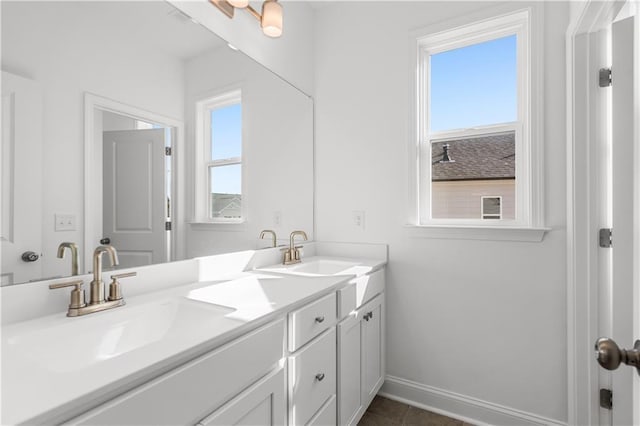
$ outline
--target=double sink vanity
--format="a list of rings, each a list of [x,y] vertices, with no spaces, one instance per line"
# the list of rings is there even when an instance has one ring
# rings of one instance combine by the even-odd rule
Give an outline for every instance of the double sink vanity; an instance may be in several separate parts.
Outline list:
[[[263,425],[339,425],[356,424],[379,389],[384,379],[384,302],[386,245],[312,242],[304,246],[301,262],[283,266],[281,249],[275,248],[206,257],[175,263],[175,267],[195,274],[191,282],[167,283],[160,268],[171,268],[171,264],[143,267],[123,284],[123,293],[140,286],[122,307],[75,318],[67,317],[61,304],[58,313],[5,323],[2,330],[2,424],[172,424],[225,425],[240,424]],[[46,283],[39,283],[39,290],[44,292]],[[150,281],[163,282],[159,287]]]

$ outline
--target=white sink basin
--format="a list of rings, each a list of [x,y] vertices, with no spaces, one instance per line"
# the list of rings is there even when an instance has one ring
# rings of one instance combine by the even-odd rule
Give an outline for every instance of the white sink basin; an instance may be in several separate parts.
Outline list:
[[[302,259],[301,263],[290,265],[274,265],[262,268],[258,270],[273,272],[305,276],[327,276],[350,275],[354,275],[358,276],[363,275],[371,271],[372,267],[358,260],[334,259],[316,256],[310,258]]]
[[[28,333],[14,336],[8,338],[4,350],[8,350],[19,356],[27,357],[44,368],[59,373],[81,370],[98,362],[107,360],[152,344],[162,339],[168,339],[186,332],[193,328],[193,323],[203,328],[235,310],[234,309],[218,305],[194,302],[183,298],[173,298],[136,306],[127,306],[82,317],[70,318],[56,325]]]

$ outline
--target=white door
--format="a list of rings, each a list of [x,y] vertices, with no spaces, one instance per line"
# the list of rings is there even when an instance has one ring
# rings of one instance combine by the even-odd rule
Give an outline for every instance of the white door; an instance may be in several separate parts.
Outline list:
[[[616,344],[621,348],[633,349],[635,340],[640,338],[640,145],[638,141],[638,125],[640,114],[638,107],[638,78],[636,66],[637,47],[634,47],[636,16],[613,23],[612,30],[612,218],[613,237],[612,252],[611,317],[612,331],[611,340],[598,341],[599,360],[610,368],[616,367],[620,356],[625,357],[625,353],[617,351]],[[611,421],[613,425],[640,425],[640,369],[622,365],[612,372],[612,416]],[[637,348],[640,358],[640,341]]]
[[[634,45],[635,17],[630,17],[613,24],[612,37],[612,71],[615,75],[615,82],[612,86],[612,152],[613,188],[612,199],[613,205],[612,226],[615,234],[612,249],[612,324],[613,328],[612,339],[625,348],[633,347],[634,339],[640,339],[638,322],[639,290],[637,273],[640,253],[640,210],[639,183],[640,171],[637,153],[640,148],[635,131],[640,111],[637,107],[637,88],[634,83],[637,79],[637,70],[634,70],[636,49]],[[631,368],[625,366],[613,372],[612,383],[614,395],[613,414],[613,425],[640,424],[640,417],[634,418],[634,409],[637,416],[640,399],[638,373]],[[634,296],[634,280],[636,289]]]
[[[109,131],[103,133],[103,238],[109,238],[110,242],[117,250],[121,268],[132,267],[158,263],[166,261],[166,240],[167,232],[165,228],[167,205],[165,186],[165,129],[149,129],[143,130]]]
[[[42,94],[35,82],[3,71],[2,76],[2,103],[1,182],[2,204],[1,229],[2,285],[24,282],[41,277],[41,260],[25,261],[21,258],[24,252],[33,252],[40,257],[42,249],[42,116]]]

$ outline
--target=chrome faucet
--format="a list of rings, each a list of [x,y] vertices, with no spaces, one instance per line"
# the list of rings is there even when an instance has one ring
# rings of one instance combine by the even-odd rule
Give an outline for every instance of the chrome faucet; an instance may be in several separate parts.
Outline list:
[[[260,239],[264,239],[265,235],[267,234],[271,234],[272,236],[272,247],[276,247],[277,243],[277,240],[275,231],[271,230],[262,230],[260,234]]]
[[[296,235],[300,235],[304,240],[308,240],[306,233],[303,231],[293,231],[290,235],[290,244],[289,249],[285,249],[283,263],[285,265],[293,264],[301,262],[299,249],[303,246],[294,246],[294,240]]]
[[[109,287],[109,296],[105,299],[105,287],[102,277],[102,254],[107,252],[112,266],[118,265],[118,257],[115,248],[111,246],[100,246],[95,249],[93,256],[93,272],[94,278],[90,284],[90,296],[88,305],[85,301],[84,292],[82,288],[84,283],[81,279],[68,282],[52,284],[48,288],[53,289],[68,287],[74,287],[71,293],[71,301],[68,309],[67,316],[73,317],[80,316],[113,308],[124,305],[125,303],[121,293],[119,279],[129,277],[136,276],[137,272],[124,273],[111,276],[112,281]]]
[[[108,246],[98,246],[95,250],[93,256],[93,270],[94,278],[90,284],[90,304],[99,304],[105,302],[105,294],[104,283],[102,280],[102,253],[108,253],[110,260],[112,266],[117,266],[119,263],[117,254],[115,248],[112,246],[106,245]]]
[[[57,257],[61,259],[65,257],[64,256],[65,248],[67,248],[71,251],[72,261],[72,269],[71,273],[73,276],[78,275],[78,248],[76,244],[72,242],[63,242],[59,245],[57,253]]]

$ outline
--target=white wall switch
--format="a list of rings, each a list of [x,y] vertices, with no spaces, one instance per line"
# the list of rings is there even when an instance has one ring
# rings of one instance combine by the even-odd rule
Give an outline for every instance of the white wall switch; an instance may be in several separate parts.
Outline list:
[[[282,212],[280,211],[275,211],[273,214],[273,226],[277,228],[282,226]]]
[[[71,214],[55,214],[55,232],[64,231],[76,231],[76,216]]]
[[[360,210],[356,210],[352,212],[352,216],[353,224],[357,229],[364,230],[365,226],[365,212]]]

